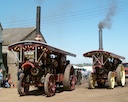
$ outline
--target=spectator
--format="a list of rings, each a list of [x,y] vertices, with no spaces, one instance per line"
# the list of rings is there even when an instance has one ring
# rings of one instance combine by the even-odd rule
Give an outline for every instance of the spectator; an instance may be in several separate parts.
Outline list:
[[[77,84],[80,85],[81,83],[82,78],[82,74],[80,69],[78,69],[77,74]]]
[[[2,87],[3,81],[3,76],[2,69],[0,69],[0,89]]]
[[[9,75],[8,82],[10,86],[10,87],[14,87],[15,85],[13,83],[11,75]]]
[[[6,78],[3,82],[3,84],[4,88],[10,88],[10,84],[8,82],[8,77],[6,75]]]

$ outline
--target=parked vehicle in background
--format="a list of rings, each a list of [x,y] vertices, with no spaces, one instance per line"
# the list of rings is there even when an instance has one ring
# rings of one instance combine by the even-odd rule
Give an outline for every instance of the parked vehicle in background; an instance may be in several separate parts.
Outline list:
[[[123,63],[125,71],[125,77],[128,77],[128,62],[124,63]]]
[[[102,41],[102,29],[99,29],[99,48],[98,50],[94,50],[87,52],[82,55],[85,57],[92,58],[92,67],[93,69],[91,73],[89,74],[88,79],[88,84],[90,89],[94,89],[96,84],[99,86],[97,87],[104,87],[106,82],[108,83],[108,88],[113,89],[115,87],[115,83],[117,83],[117,86],[124,86],[125,84],[125,72],[124,67],[122,63],[122,61],[126,58],[124,57],[119,55],[103,50]]]

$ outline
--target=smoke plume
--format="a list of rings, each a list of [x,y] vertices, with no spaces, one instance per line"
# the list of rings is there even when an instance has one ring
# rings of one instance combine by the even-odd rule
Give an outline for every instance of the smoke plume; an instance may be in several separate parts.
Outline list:
[[[107,13],[105,18],[101,21],[100,21],[98,25],[99,29],[103,29],[106,28],[110,29],[112,25],[112,17],[115,15],[116,11],[116,1],[114,0],[112,0],[110,4],[110,6]]]

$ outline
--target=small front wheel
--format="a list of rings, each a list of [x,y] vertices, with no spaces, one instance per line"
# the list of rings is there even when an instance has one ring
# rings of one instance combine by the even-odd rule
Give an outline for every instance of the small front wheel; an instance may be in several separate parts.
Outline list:
[[[21,73],[19,76],[19,78],[17,86],[18,94],[19,92],[20,96],[23,96],[27,94],[29,90],[29,85],[25,85],[25,82],[23,81],[24,77],[24,73]]]
[[[114,72],[110,71],[108,74],[108,87],[111,89],[113,89],[115,85],[115,76]]]
[[[92,73],[89,73],[88,80],[89,89],[94,89],[95,87],[95,80]]]

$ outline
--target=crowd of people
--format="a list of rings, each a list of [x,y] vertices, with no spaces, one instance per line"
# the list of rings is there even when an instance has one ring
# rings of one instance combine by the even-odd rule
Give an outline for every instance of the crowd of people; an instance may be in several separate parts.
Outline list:
[[[8,88],[15,87],[15,86],[12,81],[12,78],[10,74],[6,75],[5,79],[3,75],[2,69],[0,69],[0,88]]]
[[[81,69],[77,69],[76,71],[75,69],[75,73],[77,80],[76,84],[79,85],[81,84],[82,76]]]
[[[86,69],[75,69],[75,73],[76,79],[77,80],[76,83],[78,85],[80,85],[82,80],[83,80],[88,78],[89,73],[91,73],[91,71],[87,71]]]

